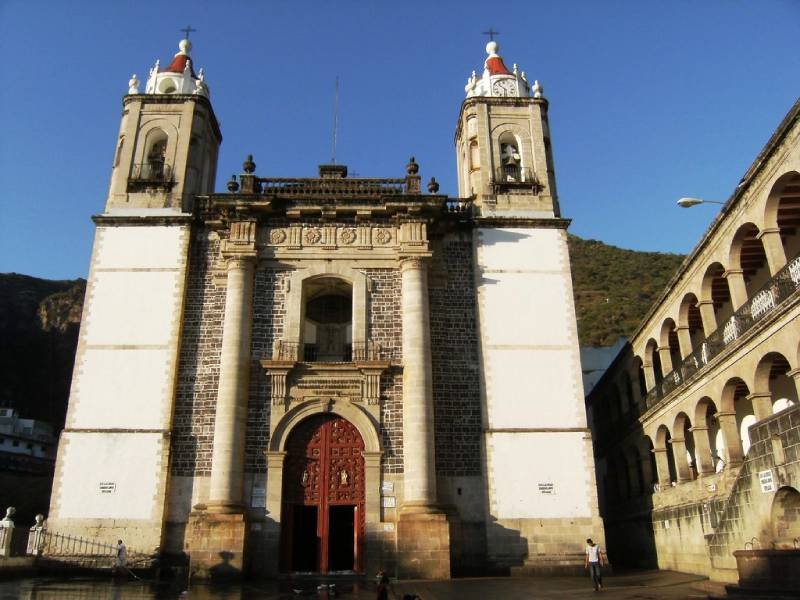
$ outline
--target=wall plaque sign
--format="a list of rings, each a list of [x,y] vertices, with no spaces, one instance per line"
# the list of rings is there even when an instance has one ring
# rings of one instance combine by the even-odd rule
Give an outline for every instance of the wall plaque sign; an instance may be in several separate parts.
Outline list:
[[[107,494],[114,493],[116,489],[116,482],[99,482],[99,490],[101,494]]]
[[[555,488],[553,482],[539,482],[537,485],[540,494],[553,495],[555,494]]]
[[[384,481],[383,483],[382,481],[381,492],[384,493],[393,493],[394,491],[394,482],[388,481]]]
[[[381,500],[382,500],[382,507],[385,508],[395,508],[396,506],[396,497],[392,496],[383,496]]]
[[[768,493],[776,491],[775,482],[773,476],[772,470],[767,470],[758,472],[758,476],[762,493]]]

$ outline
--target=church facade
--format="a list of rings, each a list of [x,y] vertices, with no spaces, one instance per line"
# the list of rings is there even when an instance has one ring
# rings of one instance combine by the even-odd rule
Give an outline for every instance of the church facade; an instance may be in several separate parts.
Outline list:
[[[152,68],[142,94],[135,75],[125,98],[108,199],[97,224],[66,427],[61,436],[49,520],[51,530],[113,541],[122,537],[133,551],[189,555],[198,574],[386,571],[402,577],[446,577],[475,569],[541,573],[565,572],[582,566],[584,538],[604,536],[597,506],[591,434],[586,425],[566,230],[558,205],[545,98],[540,85],[505,64],[490,41],[482,75],[470,76],[455,130],[459,196],[442,195],[434,179],[424,184],[413,157],[399,178],[352,178],[344,165],[322,165],[314,178],[261,177],[251,156],[223,194],[215,191],[215,171],[221,136],[203,71],[195,72],[186,39],[169,66]]]

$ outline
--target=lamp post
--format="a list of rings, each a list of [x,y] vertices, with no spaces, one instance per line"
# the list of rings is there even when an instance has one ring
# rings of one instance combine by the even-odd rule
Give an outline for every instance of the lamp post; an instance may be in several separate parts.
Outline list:
[[[706,200],[698,198],[685,197],[681,198],[677,201],[677,205],[684,208],[689,208],[696,205],[700,204],[711,203],[723,205],[725,204],[725,202],[710,200]]]

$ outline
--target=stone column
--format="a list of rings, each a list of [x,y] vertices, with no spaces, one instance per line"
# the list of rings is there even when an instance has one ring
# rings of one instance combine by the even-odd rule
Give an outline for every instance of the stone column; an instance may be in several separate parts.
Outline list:
[[[663,377],[672,372],[674,368],[672,362],[671,350],[669,346],[661,346],[656,349],[659,354],[661,364],[662,376]]]
[[[693,436],[695,448],[695,459],[697,464],[698,474],[700,477],[715,473],[707,426],[695,426],[690,428]]]
[[[437,505],[434,439],[434,425],[427,272],[426,257],[417,255],[401,259],[401,288],[403,372],[403,454],[404,476],[403,501],[397,526],[397,572],[399,577],[408,579],[419,578],[441,579],[450,577],[450,526],[445,513]]]
[[[671,483],[669,468],[669,462],[666,448],[656,448],[651,451],[655,454],[656,462],[656,466],[659,486],[663,489],[666,489],[670,487]]]
[[[771,416],[773,414],[772,405],[772,395],[768,392],[754,392],[747,396],[747,399],[751,400],[756,421],[760,421]]]
[[[682,326],[677,326],[676,329],[679,343],[680,355],[684,360],[693,350],[689,327],[690,326],[684,325]]]
[[[645,378],[646,392],[645,394],[654,388],[656,384],[655,379],[655,374],[654,369],[652,363],[643,362],[642,366],[644,373]]]
[[[787,261],[784,247],[780,236],[780,232],[779,228],[764,228],[756,237],[761,240],[768,264],[771,276],[774,276],[781,268],[785,266]]]
[[[727,458],[726,466],[735,466],[741,464],[743,457],[743,450],[736,420],[736,412],[718,412],[714,415],[720,426],[723,436]]]
[[[244,447],[246,428],[246,416],[250,363],[250,341],[252,325],[253,286],[255,257],[237,254],[227,257],[227,282],[218,392],[217,398],[208,509],[214,512],[240,512],[243,508]]]
[[[672,445],[678,484],[692,480],[689,465],[687,460],[685,439],[683,438],[674,437],[669,441]]]
[[[434,447],[434,432],[432,394],[432,374],[430,342],[427,267],[425,259],[421,257],[411,257],[401,260],[402,289],[401,293],[403,370],[403,407],[404,509],[432,508],[437,502]]]
[[[713,302],[712,300],[703,300],[696,303],[701,313],[701,317],[705,337],[707,337],[717,329],[717,322]]]
[[[724,272],[723,277],[727,280],[731,297],[732,306],[734,311],[741,307],[748,300],[748,295],[742,269],[729,269]]]
[[[800,368],[786,372],[786,375],[794,380],[798,396],[800,399]]]

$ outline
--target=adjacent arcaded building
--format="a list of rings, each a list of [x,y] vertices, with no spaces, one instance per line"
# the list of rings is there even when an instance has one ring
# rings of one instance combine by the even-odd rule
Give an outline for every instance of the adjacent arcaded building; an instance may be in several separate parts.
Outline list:
[[[516,67],[508,69],[491,41],[481,76],[470,76],[455,131],[459,196],[444,196],[433,179],[423,184],[413,157],[399,178],[352,178],[344,165],[321,165],[318,178],[261,177],[250,156],[222,194],[214,190],[217,155],[222,138],[202,71],[195,72],[185,39],[170,65],[151,69],[143,94],[135,77],[125,98],[108,199],[97,226],[66,429],[61,437],[49,525],[52,530],[126,541],[130,549],[189,555],[200,572],[246,571],[264,575],[301,571],[375,571],[380,565],[404,577],[445,577],[468,569],[513,568],[523,572],[558,572],[582,566],[583,539],[603,535],[597,507],[591,437],[585,419],[566,230],[557,199],[546,98]]]

